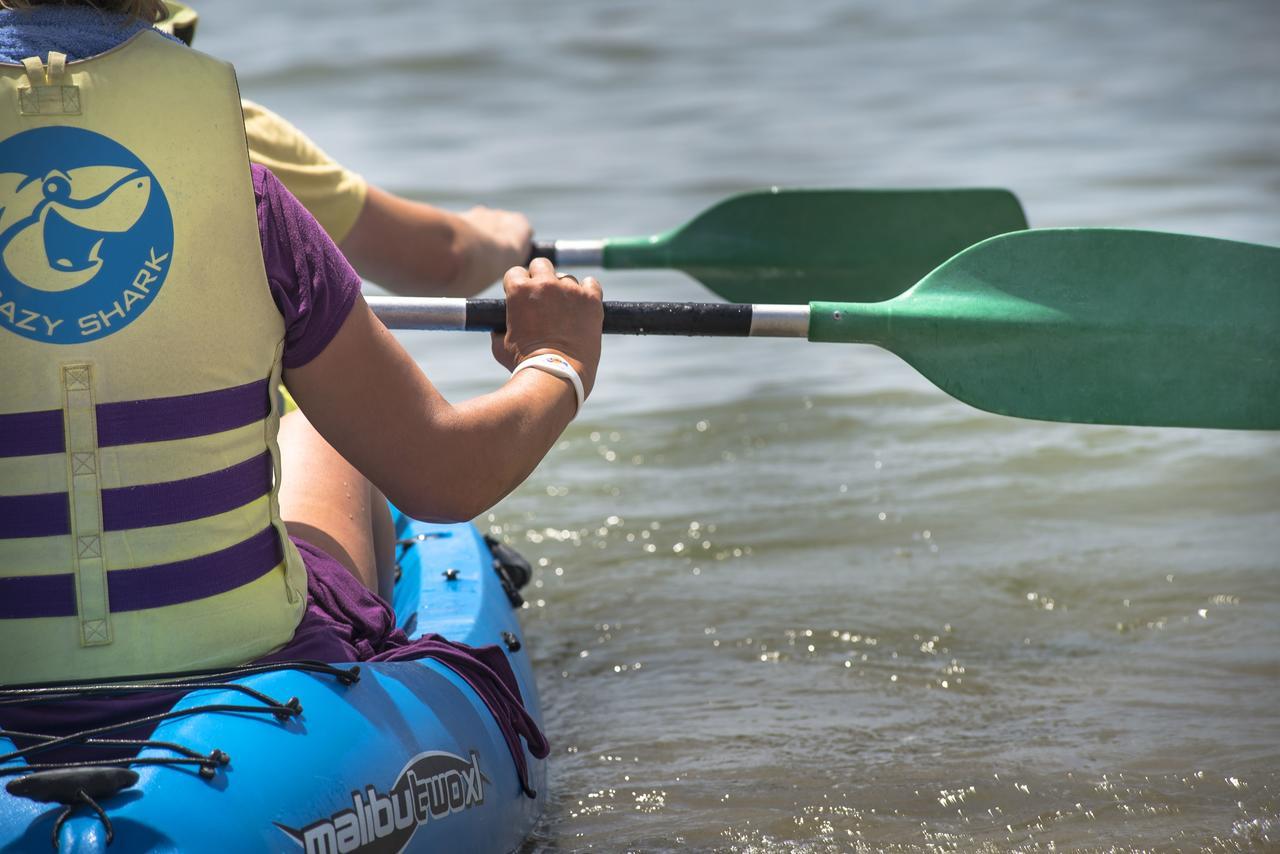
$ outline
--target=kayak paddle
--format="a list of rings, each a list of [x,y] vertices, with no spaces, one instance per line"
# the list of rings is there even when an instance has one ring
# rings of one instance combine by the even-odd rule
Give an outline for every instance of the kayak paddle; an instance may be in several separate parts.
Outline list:
[[[1020,203],[1010,191],[995,189],[907,190],[802,190],[778,188],[733,196],[707,209],[685,225],[654,236],[582,240],[536,241],[532,257],[547,257],[559,266],[616,269],[680,269],[732,302],[806,303],[817,300],[876,301],[896,296],[955,253],[988,237],[1028,227]]]
[[[1053,421],[1160,426],[1280,430],[1280,248],[1189,235],[1112,229],[1047,229],[1015,232],[994,237],[960,252],[897,298],[877,303],[815,302],[808,306],[701,303],[604,303],[606,333],[803,337],[816,342],[872,343],[896,353],[943,390],[969,405],[1000,414]],[[375,312],[389,328],[501,330],[506,320],[502,300],[428,300],[409,298],[369,298]]]

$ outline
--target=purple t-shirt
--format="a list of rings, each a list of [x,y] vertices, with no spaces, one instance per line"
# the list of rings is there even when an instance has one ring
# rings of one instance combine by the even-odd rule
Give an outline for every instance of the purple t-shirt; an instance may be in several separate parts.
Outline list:
[[[317,221],[266,167],[254,163],[251,168],[263,257],[272,296],[285,321],[286,333],[283,361],[284,368],[299,368],[321,353],[346,319],[361,288],[361,279]]]

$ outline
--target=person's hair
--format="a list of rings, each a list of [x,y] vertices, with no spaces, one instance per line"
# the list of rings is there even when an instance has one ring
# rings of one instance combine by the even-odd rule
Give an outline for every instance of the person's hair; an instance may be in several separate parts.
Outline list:
[[[166,13],[162,0],[0,0],[0,8],[14,10],[27,10],[41,6],[86,6],[106,12],[119,13],[138,18],[149,23],[153,23],[163,18]]]

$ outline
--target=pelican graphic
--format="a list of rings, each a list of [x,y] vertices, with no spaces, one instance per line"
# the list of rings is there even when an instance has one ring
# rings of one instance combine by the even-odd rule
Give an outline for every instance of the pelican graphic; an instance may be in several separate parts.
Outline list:
[[[134,168],[103,165],[51,171],[40,178],[11,172],[0,173],[0,257],[11,275],[26,286],[46,292],[68,291],[86,284],[97,274],[103,263],[99,253],[107,234],[127,232],[139,221],[150,199],[152,178]]]

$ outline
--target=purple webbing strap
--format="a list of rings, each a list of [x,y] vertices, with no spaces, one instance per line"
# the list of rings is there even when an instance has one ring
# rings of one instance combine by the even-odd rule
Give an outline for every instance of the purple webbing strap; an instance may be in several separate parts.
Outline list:
[[[116,531],[180,523],[219,514],[238,508],[270,493],[274,475],[272,459],[269,450],[248,460],[214,472],[181,480],[101,490],[103,530]],[[65,492],[0,497],[0,539],[64,535],[71,533],[68,497]]]
[[[70,507],[67,493],[45,493],[41,494],[10,496],[0,496],[0,539],[52,536],[70,533]]]
[[[273,527],[268,527],[244,541],[216,552],[181,561],[107,573],[110,611],[114,613],[160,607],[198,600],[226,592],[253,581],[275,568],[283,561],[283,552],[279,535]],[[74,575],[67,573],[44,576],[23,576],[0,579],[0,619],[74,616],[77,612]]]
[[[75,575],[64,573],[45,576],[23,576],[0,578],[0,619],[58,617],[73,616],[76,612]]]
[[[265,419],[270,412],[271,400],[268,380],[258,380],[241,386],[196,394],[101,404],[96,407],[98,445],[104,447],[199,437],[237,428]]]
[[[100,447],[106,447],[199,437],[237,428],[266,419],[272,404],[270,382],[265,379],[230,388],[195,394],[100,404],[96,408],[97,441]],[[61,453],[65,450],[63,416],[62,410],[0,414],[0,458]]]
[[[104,531],[114,531],[173,524],[215,515],[235,509],[269,493],[273,478],[273,463],[269,451],[219,471],[180,480],[102,490],[102,518]]]
[[[0,415],[0,458],[51,454],[64,452],[63,414],[61,410],[36,411]]]

